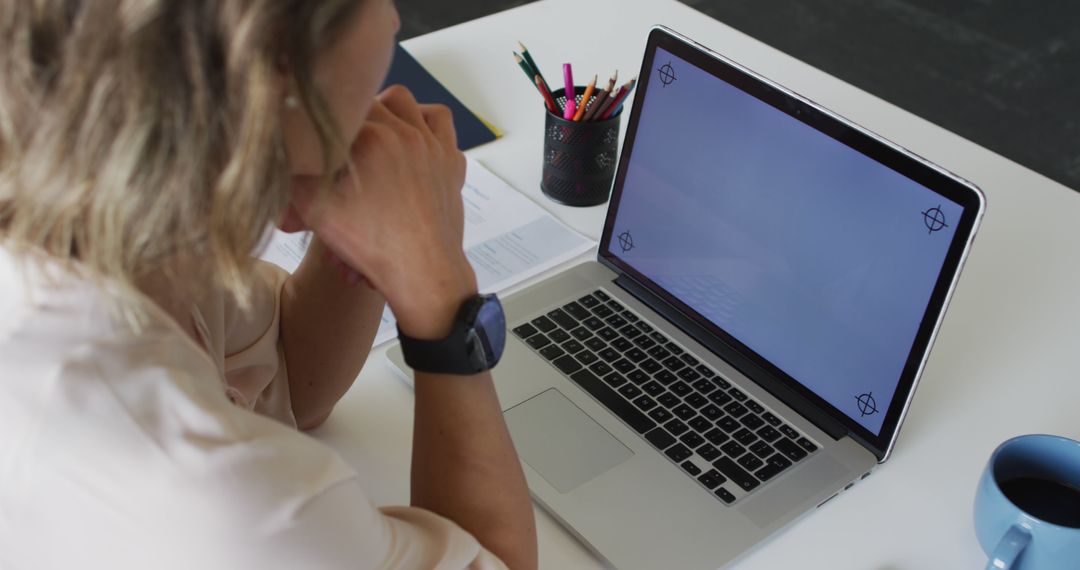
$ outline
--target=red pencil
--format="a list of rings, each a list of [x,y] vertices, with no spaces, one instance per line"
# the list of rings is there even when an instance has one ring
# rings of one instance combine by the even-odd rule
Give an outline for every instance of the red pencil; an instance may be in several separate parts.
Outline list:
[[[618,93],[613,98],[611,103],[600,117],[595,120],[603,120],[607,119],[618,109],[622,102],[633,89],[636,83],[636,78],[630,81],[619,89]]]
[[[535,75],[534,81],[538,89],[541,93],[544,99],[549,112],[559,114],[559,111],[556,103],[554,99],[540,75]]]

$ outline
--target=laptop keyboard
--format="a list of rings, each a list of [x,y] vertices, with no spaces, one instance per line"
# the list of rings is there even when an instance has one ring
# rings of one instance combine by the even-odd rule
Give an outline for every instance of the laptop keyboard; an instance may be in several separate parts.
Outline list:
[[[725,504],[736,502],[818,449],[817,445],[666,336],[604,292],[599,290],[551,310],[513,329],[514,334],[656,447],[683,471]]]

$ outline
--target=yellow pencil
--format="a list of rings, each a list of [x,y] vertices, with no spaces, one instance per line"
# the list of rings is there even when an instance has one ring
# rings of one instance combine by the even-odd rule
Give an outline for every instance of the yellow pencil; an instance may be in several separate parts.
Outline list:
[[[576,122],[581,120],[586,110],[589,101],[595,89],[595,85],[598,77],[595,74],[593,80],[588,85],[581,99],[581,102],[572,120]]]

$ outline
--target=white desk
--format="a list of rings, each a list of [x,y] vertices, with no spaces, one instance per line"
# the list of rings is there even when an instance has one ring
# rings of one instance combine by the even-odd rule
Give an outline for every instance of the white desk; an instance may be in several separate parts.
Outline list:
[[[579,80],[596,72],[604,78],[616,67],[624,79],[638,72],[648,27],[657,23],[668,25],[974,182],[986,192],[989,208],[892,459],[873,475],[744,557],[734,566],[747,569],[812,568],[875,570],[981,568],[985,561],[972,532],[971,511],[977,478],[992,449],[1005,438],[1024,433],[1043,432],[1080,437],[1080,194],[819,71],[672,0],[545,0],[408,41],[407,48],[469,106],[505,131],[505,138],[470,152],[472,156],[577,229],[596,239],[601,229],[605,207],[578,209],[560,206],[543,198],[539,190],[543,121],[540,99],[515,65],[510,52],[524,40],[549,78],[559,77],[560,63],[573,61]],[[412,392],[396,379],[377,348],[356,383],[316,436],[339,450],[366,478],[371,497],[379,504],[407,503],[412,410]],[[542,568],[596,568],[602,565],[544,512],[537,511]]]

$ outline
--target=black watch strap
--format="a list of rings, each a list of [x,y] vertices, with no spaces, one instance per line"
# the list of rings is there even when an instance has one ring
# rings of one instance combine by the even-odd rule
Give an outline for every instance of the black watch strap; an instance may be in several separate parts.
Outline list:
[[[487,364],[488,358],[484,353],[483,343],[488,339],[479,340],[478,335],[485,335],[484,331],[476,327],[477,314],[491,296],[478,295],[465,301],[456,314],[450,333],[444,339],[428,340],[410,338],[398,328],[398,336],[404,358],[407,364],[416,371],[441,374],[472,375],[488,370],[491,366]]]

